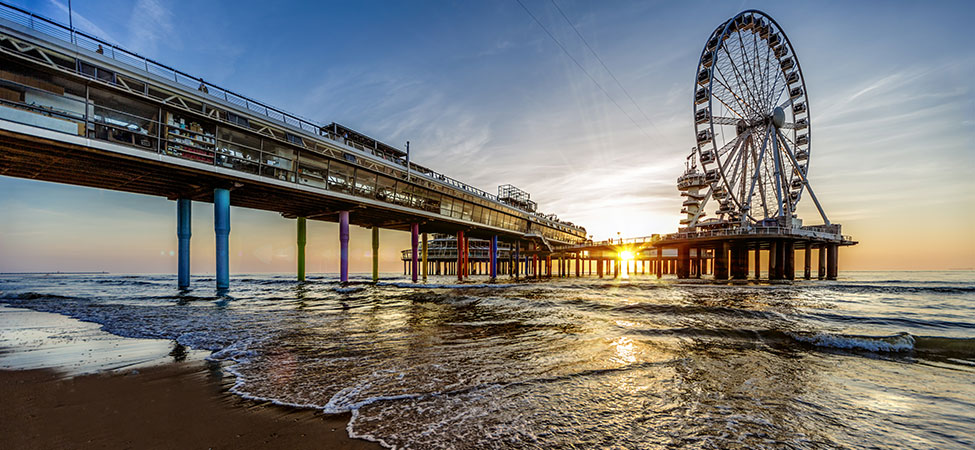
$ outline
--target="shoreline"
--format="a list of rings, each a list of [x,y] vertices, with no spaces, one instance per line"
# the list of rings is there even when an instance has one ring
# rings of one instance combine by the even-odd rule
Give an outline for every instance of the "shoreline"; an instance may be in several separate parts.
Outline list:
[[[327,448],[354,450],[382,448],[378,443],[349,437],[346,429],[352,414],[325,414],[318,410],[286,406],[244,398],[230,391],[236,378],[221,363],[205,360],[209,352],[190,350],[171,341],[120,337],[101,330],[98,324],[85,322],[62,315],[0,305],[0,397],[5,400],[0,412],[0,434],[5,435],[2,447],[30,449],[65,448],[266,448],[312,449]]]

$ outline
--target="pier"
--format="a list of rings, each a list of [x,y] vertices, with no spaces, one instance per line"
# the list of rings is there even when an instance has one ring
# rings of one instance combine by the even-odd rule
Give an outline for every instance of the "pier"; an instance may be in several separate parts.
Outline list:
[[[348,281],[349,226],[372,228],[373,279],[378,279],[379,228],[412,233],[411,263],[416,280],[421,234],[436,233],[489,241],[493,248],[505,245],[549,251],[555,246],[584,242],[587,230],[553,215],[540,213],[528,194],[510,185],[501,185],[497,194],[486,192],[411,161],[408,144],[404,150],[337,123],[317,123],[234,92],[23,9],[0,3],[0,175],[164,197],[174,202],[177,227],[178,254],[177,281],[179,289],[190,286],[191,202],[213,203],[217,289],[230,288],[229,237],[232,227],[231,206],[273,211],[295,221],[297,254],[296,275],[300,281],[305,277],[304,247],[308,241],[307,219],[339,223],[340,281]],[[458,265],[465,274],[469,272],[466,259]],[[497,258],[493,258],[489,271],[496,273]]]

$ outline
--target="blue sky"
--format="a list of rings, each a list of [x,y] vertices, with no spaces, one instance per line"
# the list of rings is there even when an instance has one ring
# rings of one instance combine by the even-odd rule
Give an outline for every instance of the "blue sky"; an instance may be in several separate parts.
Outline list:
[[[968,43],[974,7],[969,2],[593,2],[556,0],[564,12],[637,103],[632,103],[548,0],[521,0],[625,111],[621,111],[514,0],[483,2],[204,2],[140,0],[132,2],[73,1],[75,26],[211,82],[321,122],[337,121],[399,147],[409,139],[415,161],[491,192],[506,182],[528,190],[543,210],[585,226],[597,238],[670,232],[676,229],[681,201],[674,184],[693,141],[691,98],[697,59],[712,28],[743,9],[760,9],[773,16],[789,35],[803,68],[814,127],[810,179],[830,218],[863,243],[842,257],[844,268],[970,268],[975,266],[975,238],[971,234],[975,205],[975,185],[970,174],[975,165],[975,98],[971,79],[975,56]],[[163,199],[1,178],[0,270],[96,270],[166,272],[176,265],[167,255],[175,247],[174,204]],[[270,213],[235,210],[231,245],[238,249],[233,271],[289,271],[293,265],[293,223]],[[194,270],[212,271],[210,205],[197,205],[194,239]],[[319,224],[320,240],[310,239],[309,267],[334,270],[334,226]],[[66,23],[66,1],[18,1],[12,3]],[[384,233],[384,269],[399,270],[397,250],[409,244],[403,233]],[[819,222],[814,207],[807,199],[798,210],[808,223]],[[366,270],[364,257],[352,267]]]

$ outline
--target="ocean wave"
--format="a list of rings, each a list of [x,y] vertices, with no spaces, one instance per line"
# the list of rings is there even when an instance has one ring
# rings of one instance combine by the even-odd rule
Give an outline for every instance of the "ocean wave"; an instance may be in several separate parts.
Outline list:
[[[867,336],[834,334],[823,332],[813,333],[789,333],[797,341],[819,347],[852,350],[864,350],[872,352],[906,352],[914,350],[915,338],[907,332],[889,336]]]
[[[975,287],[970,283],[938,283],[932,286],[924,285],[914,285],[922,283],[910,282],[899,283],[887,282],[883,284],[859,283],[860,284],[848,283],[824,284],[822,285],[830,290],[839,291],[846,291],[858,293],[888,293],[893,294],[914,293],[921,294],[930,293],[953,294],[966,294],[975,293]]]

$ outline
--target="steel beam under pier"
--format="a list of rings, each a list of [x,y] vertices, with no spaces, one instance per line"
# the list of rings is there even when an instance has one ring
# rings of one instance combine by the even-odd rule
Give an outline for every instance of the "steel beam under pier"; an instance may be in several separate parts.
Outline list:
[[[726,242],[722,242],[715,248],[714,265],[714,276],[715,280],[728,280],[728,262],[729,244]]]
[[[340,258],[340,280],[343,284],[348,282],[349,250],[349,211],[339,211],[339,218]]]
[[[465,248],[464,243],[464,231],[458,231],[456,237],[457,260],[456,262],[457,270],[456,268],[457,281],[463,281],[463,272],[462,268],[463,264],[463,249]]]
[[[178,284],[178,289],[187,289],[190,284],[190,250],[191,228],[191,216],[192,204],[191,200],[181,198],[177,200],[177,210],[178,264],[177,272]]]
[[[804,248],[804,268],[803,277],[806,281],[811,279],[811,258],[812,246],[807,243]]]
[[[428,278],[428,237],[427,233],[423,233],[421,242],[422,268],[422,279],[425,283]]]
[[[305,271],[306,267],[305,260],[306,234],[306,217],[297,217],[297,237],[296,241],[297,247],[297,277],[298,281],[305,281]]]
[[[758,281],[761,277],[761,250],[760,246],[756,246],[754,250],[754,279]]]
[[[784,271],[785,279],[790,280],[790,281],[795,279],[795,243],[791,240],[783,240],[784,254]]]
[[[498,242],[498,238],[495,234],[490,241],[490,255],[489,260],[490,266],[489,270],[490,276],[491,281],[495,281],[497,277],[497,264]]]
[[[374,283],[378,283],[379,277],[379,227],[373,226],[372,229],[372,278]]]
[[[218,188],[214,190],[214,215],[215,247],[216,259],[215,263],[216,279],[216,289],[223,290],[229,289],[229,245],[230,223],[230,191],[227,189]]]
[[[821,280],[826,277],[826,250],[825,246],[820,246],[817,252],[818,254],[818,263],[817,278]]]
[[[827,280],[836,280],[838,273],[838,245],[834,244],[828,244],[827,251]]]
[[[687,245],[678,246],[678,255],[676,272],[679,279],[685,279],[690,277],[690,247]]]
[[[737,280],[743,280],[747,279],[748,267],[748,250],[744,243],[735,242],[731,247],[731,278]]]
[[[411,278],[413,283],[418,282],[419,256],[419,224],[414,222],[411,226]]]

